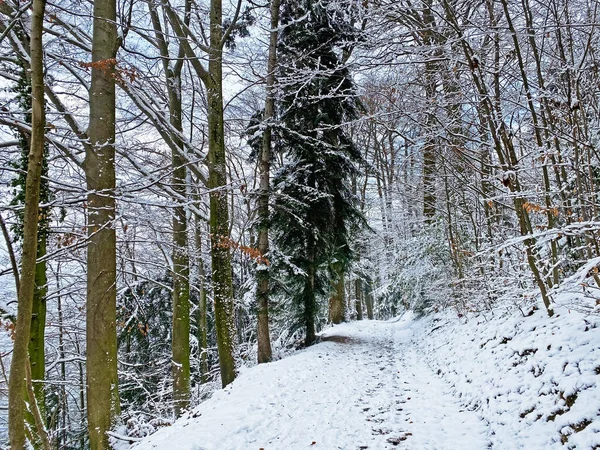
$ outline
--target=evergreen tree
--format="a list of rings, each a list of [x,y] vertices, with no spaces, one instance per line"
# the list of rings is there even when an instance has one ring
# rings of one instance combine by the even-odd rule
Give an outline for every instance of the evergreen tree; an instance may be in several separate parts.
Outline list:
[[[340,12],[328,7],[328,3],[309,0],[297,2],[285,1],[282,10],[282,32],[278,51],[280,56],[279,78],[280,88],[279,111],[281,126],[279,131],[278,150],[286,156],[287,161],[274,177],[274,189],[277,193],[273,217],[273,239],[279,251],[286,256],[280,259],[285,262],[284,283],[288,285],[299,314],[299,324],[306,328],[306,345],[315,341],[315,321],[321,301],[328,293],[334,276],[340,277],[352,256],[350,237],[353,227],[359,223],[361,216],[351,190],[350,182],[360,155],[344,131],[343,125],[357,116],[358,103],[348,69],[342,65],[338,54],[355,42],[355,33]]]
[[[120,359],[124,364],[124,369],[121,373],[120,392],[123,408],[133,410],[150,410],[155,413],[165,413],[165,411],[155,411],[165,397],[173,398],[166,386],[165,380],[169,378],[169,371],[171,363],[171,316],[172,294],[168,287],[172,282],[171,276],[159,278],[158,283],[143,281],[124,291],[118,298],[117,320],[118,324],[117,335]]]

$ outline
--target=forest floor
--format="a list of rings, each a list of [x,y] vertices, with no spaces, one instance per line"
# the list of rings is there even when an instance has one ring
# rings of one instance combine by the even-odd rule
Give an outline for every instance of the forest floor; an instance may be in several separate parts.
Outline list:
[[[514,316],[492,321],[474,319],[468,322],[445,315],[415,321],[408,314],[395,321],[359,321],[332,327],[322,334],[320,343],[275,362],[245,369],[231,386],[216,393],[185,417],[133,446],[135,450],[163,449],[186,450],[388,449],[441,450],[593,448],[600,443],[600,388],[597,363],[600,350],[598,330],[588,333],[591,323],[582,317],[569,317],[563,322],[551,321],[539,313],[532,318]],[[544,350],[559,352],[556,368],[547,360],[550,356],[531,348],[529,339],[542,339],[531,329],[554,336],[557,323],[572,331],[559,338],[544,341]],[[555,340],[572,340],[571,346],[582,346],[577,354],[570,346],[563,349],[567,359],[562,358],[563,346]],[[579,373],[564,371],[570,362],[578,365]],[[588,323],[585,330],[578,324]]]

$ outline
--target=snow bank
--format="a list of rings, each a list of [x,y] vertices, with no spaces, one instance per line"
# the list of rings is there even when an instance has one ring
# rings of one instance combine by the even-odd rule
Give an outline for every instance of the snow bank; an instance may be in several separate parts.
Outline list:
[[[490,438],[493,448],[504,449],[524,448],[529,450],[561,448],[584,449],[600,448],[600,326],[600,316],[587,316],[561,308],[552,319],[541,310],[526,318],[518,312],[508,317],[494,318],[473,317],[468,320],[453,318],[448,314],[425,319],[416,323],[414,341],[433,370],[449,384],[454,395],[460,398],[466,407],[476,412],[488,423]]]

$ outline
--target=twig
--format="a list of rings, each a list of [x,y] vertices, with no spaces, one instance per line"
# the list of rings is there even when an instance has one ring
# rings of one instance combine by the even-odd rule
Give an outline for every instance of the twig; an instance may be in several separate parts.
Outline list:
[[[107,431],[106,434],[114,438],[125,441],[134,442],[138,442],[143,440],[143,438],[139,438],[127,436],[124,436],[117,433],[111,431]]]
[[[35,396],[31,375],[30,361],[28,355],[26,363],[26,382],[29,399],[29,403],[36,427],[38,435],[42,442],[41,441],[44,450],[51,450],[51,448],[46,429],[43,424],[40,412],[37,404],[37,400]]]
[[[17,294],[17,298],[19,293],[20,287],[20,277],[17,263],[9,233],[4,220],[0,213],[0,226],[2,230],[8,251],[11,263],[13,274],[15,279],[15,283]]]

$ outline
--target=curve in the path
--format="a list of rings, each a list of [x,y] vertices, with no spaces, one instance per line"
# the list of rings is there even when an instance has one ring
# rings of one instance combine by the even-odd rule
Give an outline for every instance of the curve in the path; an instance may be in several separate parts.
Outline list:
[[[162,449],[185,450],[281,450],[312,449],[377,450],[397,448],[415,450],[483,450],[487,448],[484,425],[474,412],[464,410],[456,400],[446,392],[444,384],[420,359],[411,340],[411,322],[398,323],[363,321],[336,326],[324,333],[324,342],[282,360],[245,370],[233,384],[198,407],[190,417],[178,421],[172,426],[160,431],[134,448],[138,450]]]

